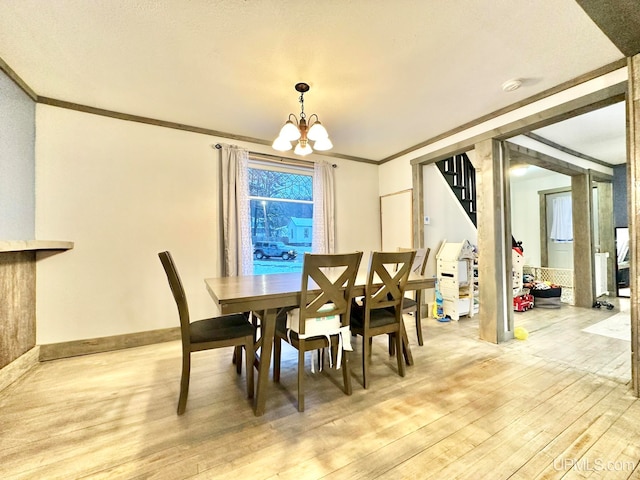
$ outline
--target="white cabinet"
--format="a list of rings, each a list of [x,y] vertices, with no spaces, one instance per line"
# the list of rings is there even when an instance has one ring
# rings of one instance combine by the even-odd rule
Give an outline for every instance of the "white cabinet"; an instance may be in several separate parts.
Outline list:
[[[436,271],[438,284],[443,300],[444,314],[453,320],[458,320],[462,315],[472,317],[474,313],[474,265],[475,255],[474,250],[469,241],[458,243],[443,243],[436,256]]]

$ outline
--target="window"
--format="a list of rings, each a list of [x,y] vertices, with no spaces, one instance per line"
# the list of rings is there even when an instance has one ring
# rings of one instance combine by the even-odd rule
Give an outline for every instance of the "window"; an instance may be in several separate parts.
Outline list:
[[[286,272],[301,272],[304,253],[311,251],[311,232],[313,220],[313,169],[309,167],[290,166],[272,162],[250,159],[249,166],[249,187],[251,232],[254,254],[254,274]]]

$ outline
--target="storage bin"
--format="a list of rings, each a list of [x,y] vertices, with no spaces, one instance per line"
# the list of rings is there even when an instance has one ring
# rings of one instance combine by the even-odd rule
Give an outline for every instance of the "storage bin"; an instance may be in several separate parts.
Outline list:
[[[562,294],[562,287],[553,287],[548,289],[531,289],[530,294],[537,298],[549,298],[556,297],[560,298]],[[538,303],[536,300],[536,306]]]

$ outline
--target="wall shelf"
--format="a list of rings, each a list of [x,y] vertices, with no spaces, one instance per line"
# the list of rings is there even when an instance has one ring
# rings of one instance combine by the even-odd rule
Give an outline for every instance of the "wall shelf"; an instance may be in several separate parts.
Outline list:
[[[53,250],[68,250],[74,248],[74,242],[66,241],[44,240],[0,240],[0,253],[7,252],[32,251]]]

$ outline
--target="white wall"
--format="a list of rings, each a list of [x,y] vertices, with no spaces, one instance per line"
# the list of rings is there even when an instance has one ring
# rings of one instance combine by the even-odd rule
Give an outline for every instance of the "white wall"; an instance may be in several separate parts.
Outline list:
[[[425,247],[431,248],[430,259],[427,264],[426,275],[436,275],[436,267],[435,256],[442,241],[457,243],[467,240],[473,244],[477,245],[477,230],[435,164],[423,166],[425,199],[424,204],[425,216],[429,216],[431,222],[424,226],[424,235]]]
[[[571,186],[571,177],[549,171],[545,174],[532,177],[517,177],[511,176],[510,181],[511,203],[511,214],[512,234],[517,241],[522,241],[525,265],[541,266],[540,226],[541,222],[539,211],[539,191]]]
[[[214,315],[217,311],[204,286],[203,278],[220,274],[220,239],[218,209],[218,179],[219,153],[210,146],[220,140],[209,136],[109,118],[38,104],[36,114],[37,128],[36,153],[36,234],[38,238],[75,241],[74,249],[41,259],[37,264],[37,344],[45,344],[137,332],[177,326],[177,311],[157,254],[164,249],[172,251],[185,287],[193,319]],[[378,235],[377,166],[335,159],[337,199],[337,248],[343,251],[376,247]],[[269,149],[263,146],[249,146],[254,151]]]

